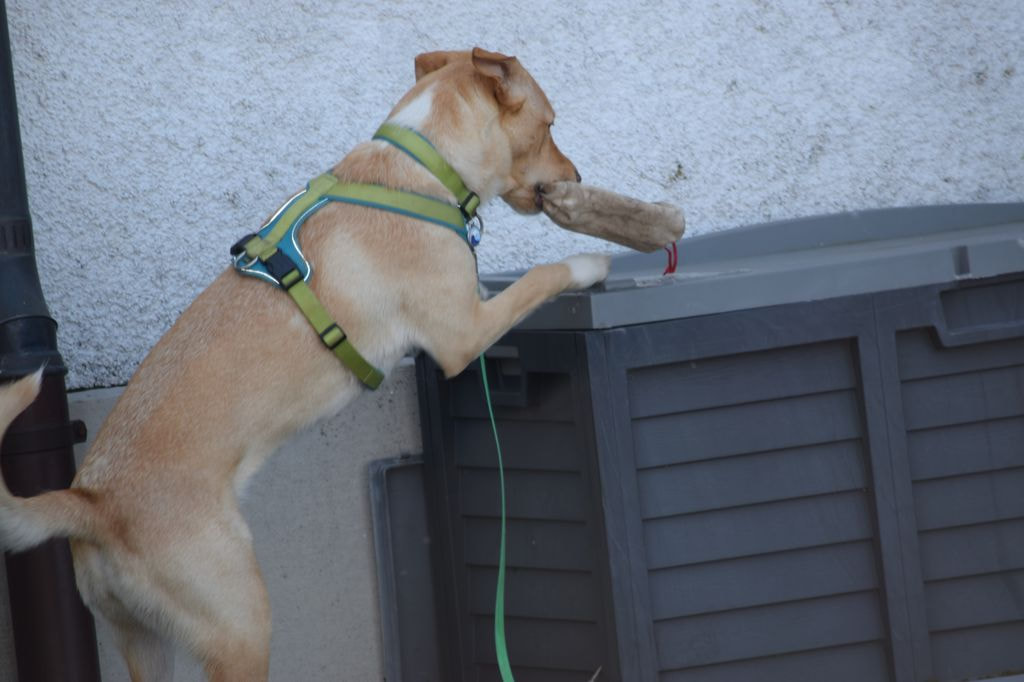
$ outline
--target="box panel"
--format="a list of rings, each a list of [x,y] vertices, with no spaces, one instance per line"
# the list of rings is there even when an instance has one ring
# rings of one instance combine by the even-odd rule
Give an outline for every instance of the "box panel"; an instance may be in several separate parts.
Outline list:
[[[685,462],[805,446],[858,438],[862,428],[857,395],[849,390],[772,401],[724,406],[712,409],[671,414],[634,420],[632,426],[637,465],[641,469]],[[740,386],[736,397],[743,400],[744,392]]]
[[[932,638],[932,647],[935,679],[945,681],[974,679],[1015,674],[1021,672],[1021,644],[1024,640],[1024,623],[1014,622],[962,630],[935,633]]]
[[[655,638],[662,671],[673,671],[721,662],[771,656],[880,640],[887,636],[877,592],[869,591],[821,598],[670,620],[655,623]],[[815,679],[816,671],[807,669],[799,679]]]
[[[793,682],[797,680],[826,680],[830,682],[872,682],[889,679],[887,654],[884,645],[876,641],[838,647],[746,660],[660,673],[659,682],[734,682],[747,680],[761,682]]]
[[[652,617],[656,621],[832,595],[866,591],[879,588],[875,549],[870,541],[853,542],[661,569],[650,572]]]
[[[506,636],[516,679],[520,682],[557,682],[587,679],[602,666],[606,680],[617,680],[616,649],[611,643],[604,537],[588,439],[592,428],[578,398],[585,395],[584,377],[575,373],[575,338],[554,333],[545,339],[519,343],[509,338],[487,363],[494,396],[504,461],[507,508]],[[446,606],[449,680],[499,680],[493,642],[493,617],[500,533],[500,492],[496,453],[477,365],[453,380],[437,383],[437,402],[429,407],[443,426],[431,434],[435,485],[447,489],[447,496],[435,499],[441,506],[440,548],[451,600]],[[429,366],[432,381],[439,377],[435,367]]]
[[[830,648],[864,652],[864,662],[851,664],[863,672],[879,673],[876,648],[887,639],[873,522],[855,358],[850,342],[837,341],[703,359],[628,371],[628,379],[639,510],[643,522],[652,620],[661,679],[687,679],[684,672],[703,668],[705,677],[723,673],[708,668],[728,661],[778,658],[816,649],[816,657],[790,659],[778,669],[797,679],[817,679],[818,669],[800,668],[801,662],[816,665]],[[867,649],[848,649],[867,642]]]
[[[1019,338],[947,348],[926,328],[898,334],[901,388],[919,543],[927,619],[935,677],[942,680],[1024,671],[1024,648],[1010,642],[1024,630],[1024,382],[1024,339]],[[977,328],[1024,319],[1024,300],[1021,283],[1012,281],[943,294],[942,302],[945,319],[950,326]]]
[[[765,452],[644,469],[638,472],[642,517],[648,519],[855,490],[861,490],[867,485],[863,463],[863,451],[860,441],[850,440],[819,445]],[[800,471],[800,476],[794,476],[793,471]]]

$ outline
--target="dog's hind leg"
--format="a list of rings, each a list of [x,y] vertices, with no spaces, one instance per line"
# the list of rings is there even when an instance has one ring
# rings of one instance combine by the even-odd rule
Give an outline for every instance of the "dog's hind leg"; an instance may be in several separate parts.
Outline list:
[[[158,612],[151,601],[133,610],[128,604],[140,605],[134,601],[125,603],[124,598],[130,594],[118,590],[123,583],[118,563],[93,545],[72,540],[71,544],[78,587],[82,598],[94,613],[102,616],[114,631],[116,643],[127,665],[132,682],[169,682],[173,679],[174,651],[173,640],[140,619],[143,614],[154,614]]]
[[[270,610],[268,597],[255,557],[246,525],[236,510],[215,519],[211,509],[204,509],[200,519],[178,517],[179,524],[191,531],[170,543],[148,546],[146,553],[108,561],[85,545],[75,551],[79,586],[91,607],[100,612],[118,630],[119,642],[130,669],[133,682],[170,681],[173,651],[169,641],[181,645],[202,663],[209,679],[215,682],[264,682],[269,669]]]
[[[234,522],[234,534],[219,533],[192,547],[189,562],[193,579],[188,582],[190,590],[179,595],[178,603],[189,610],[191,623],[186,631],[187,645],[201,662],[210,682],[264,682],[268,679],[271,626],[269,598],[243,521],[239,515]]]
[[[222,538],[221,543],[199,542],[188,548],[184,556],[165,557],[159,572],[150,568],[151,585],[160,587],[128,599],[139,598],[134,608],[154,616],[153,624],[162,628],[200,660],[210,682],[266,682],[269,673],[270,613],[268,596],[247,538]],[[173,665],[173,650],[170,643],[148,627],[119,616],[121,609],[107,609],[103,612],[118,631],[122,651],[130,669],[132,682],[170,681]]]
[[[258,588],[248,597],[256,601],[250,603],[252,610],[248,620],[222,622],[217,631],[209,634],[203,641],[193,643],[193,647],[201,661],[210,682],[265,682],[269,675],[270,630],[269,607],[265,591],[261,581]],[[238,614],[240,604],[231,609]]]
[[[223,638],[217,638],[224,648],[210,651],[205,656],[204,668],[210,682],[264,682],[269,678],[269,639],[265,642],[248,641],[248,637],[229,642]]]
[[[128,666],[131,682],[169,682],[173,679],[174,659],[174,648],[171,641],[137,622],[120,619],[112,624],[116,631],[119,648]]]

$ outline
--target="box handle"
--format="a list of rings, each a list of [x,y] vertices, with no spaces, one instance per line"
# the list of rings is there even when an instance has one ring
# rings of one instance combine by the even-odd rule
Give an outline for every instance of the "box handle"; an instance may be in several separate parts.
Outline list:
[[[946,289],[940,292],[934,325],[940,341],[944,347],[954,347],[1009,339],[1024,336],[1024,277],[992,283]]]
[[[513,407],[528,407],[528,374],[523,370],[520,360],[518,348],[513,346],[493,346],[484,353],[484,358],[487,369],[492,401],[494,405]]]

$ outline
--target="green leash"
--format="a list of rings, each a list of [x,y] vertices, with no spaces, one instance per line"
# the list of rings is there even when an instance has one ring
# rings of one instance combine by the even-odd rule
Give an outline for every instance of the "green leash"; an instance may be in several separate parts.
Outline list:
[[[479,196],[467,188],[457,173],[443,158],[428,140],[416,131],[385,122],[378,130],[373,139],[384,140],[404,151],[428,169],[455,197],[458,210],[463,218],[461,235],[473,249],[479,243],[482,227],[478,224],[475,228],[467,229],[471,220],[479,220],[476,211],[480,204]],[[506,505],[504,475],[501,449],[491,400],[484,355],[479,357],[487,407],[497,452],[500,492],[501,514],[501,530],[498,573],[495,601],[494,634],[499,671],[503,682],[514,682],[506,644],[504,614],[506,539]]]
[[[500,492],[501,526],[497,585],[496,586],[494,625],[494,638],[499,671],[503,682],[514,682],[508,655],[505,633],[505,606],[504,601],[506,561],[506,498],[502,454],[491,399],[484,356],[482,353],[479,358],[486,402],[497,453]]]

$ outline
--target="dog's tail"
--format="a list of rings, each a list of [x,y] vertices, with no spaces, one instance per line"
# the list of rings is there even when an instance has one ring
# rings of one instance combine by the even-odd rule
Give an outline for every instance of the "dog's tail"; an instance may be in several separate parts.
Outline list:
[[[28,498],[13,497],[0,475],[0,548],[15,551],[29,549],[53,537],[69,537],[96,541],[100,524],[91,498],[78,489],[57,490]],[[39,392],[42,374],[41,369],[35,373],[0,387],[0,440],[12,421],[35,400]]]

